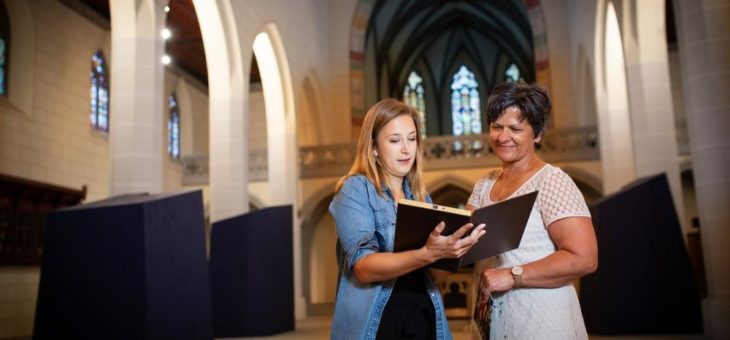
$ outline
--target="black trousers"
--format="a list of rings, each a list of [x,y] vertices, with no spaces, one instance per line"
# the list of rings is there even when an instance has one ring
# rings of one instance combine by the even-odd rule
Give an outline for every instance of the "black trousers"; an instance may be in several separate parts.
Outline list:
[[[435,309],[425,287],[425,274],[421,269],[396,279],[396,285],[382,314],[377,335],[377,340],[404,339],[414,339],[435,340],[436,334]]]

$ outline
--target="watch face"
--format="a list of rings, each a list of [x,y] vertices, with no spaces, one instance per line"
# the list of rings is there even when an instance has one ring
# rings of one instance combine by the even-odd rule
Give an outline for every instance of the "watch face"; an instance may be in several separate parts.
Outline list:
[[[514,266],[516,267],[512,267],[511,271],[513,275],[515,275],[519,276],[523,274],[523,268],[520,266]]]

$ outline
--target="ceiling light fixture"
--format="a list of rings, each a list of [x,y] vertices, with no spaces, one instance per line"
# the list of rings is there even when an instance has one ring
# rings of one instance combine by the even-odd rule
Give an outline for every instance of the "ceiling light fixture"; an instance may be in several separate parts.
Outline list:
[[[161,35],[164,41],[170,38],[171,36],[171,31],[167,28],[163,28],[161,31]]]
[[[171,57],[165,54],[161,57],[161,61],[163,65],[169,65],[171,62]]]
[[[169,5],[165,5],[164,10],[167,14],[170,10],[170,6]]]

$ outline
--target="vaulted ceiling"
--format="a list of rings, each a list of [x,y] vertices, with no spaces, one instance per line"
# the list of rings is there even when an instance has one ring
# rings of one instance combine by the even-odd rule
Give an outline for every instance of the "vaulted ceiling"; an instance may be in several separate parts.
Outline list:
[[[525,79],[534,80],[534,62],[533,37],[524,0],[495,0],[491,1],[463,0],[378,0],[372,10],[366,36],[366,52],[369,64],[374,63],[376,79],[373,83],[378,85],[380,97],[399,96],[410,72],[415,69],[421,69],[432,82],[429,87],[439,92],[460,64],[465,64],[475,72],[487,91],[497,83],[503,81],[503,75],[494,74],[503,64],[514,63],[518,67]]]
[[[455,73],[463,65],[473,72],[478,85],[479,96],[483,98],[479,104],[482,108],[480,115],[484,115],[485,99],[494,86],[506,80],[506,71],[513,63],[519,70],[520,78],[528,82],[535,81],[535,56],[533,44],[533,35],[524,0],[376,0],[371,11],[365,36],[365,89],[367,105],[386,97],[401,98],[410,73],[414,70],[423,80],[427,135],[452,134],[451,90],[450,86]]]
[[[206,85],[208,81],[207,68],[204,47],[198,20],[192,0],[168,0],[170,10],[167,14],[165,26],[171,31],[171,37],[165,41],[165,53],[171,57],[171,63],[177,68],[183,71]],[[109,0],[61,0],[76,10],[83,12],[93,11],[97,16],[101,17],[103,26],[103,19],[107,20],[105,25],[109,27],[110,17]],[[254,57],[252,69],[251,82],[260,82],[257,65]]]

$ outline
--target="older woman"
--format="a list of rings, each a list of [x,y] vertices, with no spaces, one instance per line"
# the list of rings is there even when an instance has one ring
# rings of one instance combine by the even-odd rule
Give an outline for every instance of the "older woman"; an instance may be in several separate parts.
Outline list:
[[[351,169],[337,184],[335,196],[329,209],[335,220],[338,237],[341,244],[340,275],[331,334],[332,339],[451,339],[440,292],[433,282],[433,275],[442,275],[436,270],[430,271],[422,268],[442,258],[460,257],[484,234],[483,225],[475,227],[468,236],[462,238],[473,226],[467,223],[450,236],[442,236],[443,222],[436,226],[422,226],[433,230],[426,243],[417,250],[393,252],[397,200],[402,198],[430,202],[430,198],[426,192],[421,178],[421,139],[418,134],[416,110],[403,103],[390,98],[374,104],[366,115],[358,142],[356,157]]]
[[[501,163],[501,169],[490,172],[476,184],[467,205],[471,209],[493,204],[512,197],[535,191],[539,193],[518,248],[493,258],[479,262],[475,267],[475,277],[478,288],[477,309],[483,311],[476,318],[474,337],[496,339],[588,339],[573,281],[597,269],[597,244],[590,214],[582,195],[570,177],[559,168],[543,162],[536,153],[535,145],[542,138],[551,108],[550,100],[544,88],[534,84],[506,83],[497,86],[487,100],[487,118],[491,146]]]

